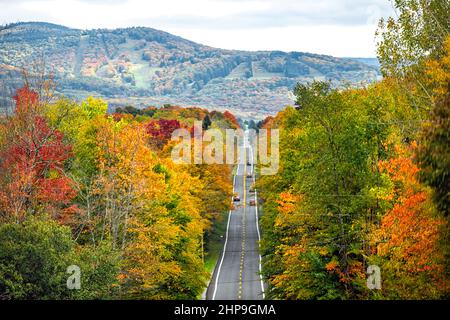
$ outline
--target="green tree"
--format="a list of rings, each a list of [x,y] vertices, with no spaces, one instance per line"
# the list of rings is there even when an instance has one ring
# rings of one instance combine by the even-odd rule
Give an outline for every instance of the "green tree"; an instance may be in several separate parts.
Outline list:
[[[414,70],[414,65],[418,65],[429,57],[434,58],[440,58],[444,53],[444,43],[450,31],[450,21],[449,17],[450,7],[450,2],[443,0],[394,0],[393,2],[396,12],[397,18],[390,17],[386,20],[381,18],[377,32],[379,38],[378,47],[378,56],[382,66],[382,70],[385,75],[402,76]]]
[[[435,201],[440,211],[447,215],[450,211],[450,117],[450,86],[447,94],[438,101],[430,116],[430,121],[425,123],[422,128],[421,135],[421,143],[417,152],[418,160],[422,169],[421,174],[422,180],[433,188]]]
[[[20,224],[10,223],[0,225],[0,299],[59,299],[82,298],[98,298],[107,297],[118,271],[114,253],[106,247],[92,248],[82,248],[80,253],[72,237],[69,227],[62,226],[52,220],[40,220],[32,218]],[[69,265],[78,265],[81,270],[81,290],[69,290],[65,284],[69,276],[66,272]]]
[[[212,123],[210,118],[208,114],[206,114],[202,121],[202,128],[203,130],[207,130],[211,125]]]

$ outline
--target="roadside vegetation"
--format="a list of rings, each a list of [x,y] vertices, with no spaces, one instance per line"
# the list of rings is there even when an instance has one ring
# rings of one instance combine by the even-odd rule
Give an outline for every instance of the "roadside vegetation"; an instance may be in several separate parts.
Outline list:
[[[360,89],[335,90],[327,82],[314,82],[307,85],[299,84],[295,89],[296,107],[289,107],[265,121],[264,128],[280,128],[280,170],[276,175],[263,177],[258,186],[264,201],[262,253],[264,257],[264,275],[270,285],[269,297],[280,299],[447,299],[449,295],[449,262],[450,126],[450,43],[448,14],[450,6],[447,1],[412,1],[394,1],[400,18],[380,22],[378,51],[384,77],[382,81]],[[378,266],[381,285],[374,288],[366,285],[371,272],[369,266]]]
[[[217,244],[208,252],[209,242],[222,218],[222,213],[228,210],[231,193],[231,168],[227,165],[175,165],[170,158],[171,132],[178,128],[192,129],[196,119],[206,126],[223,129],[236,127],[236,119],[229,113],[209,112],[203,109],[168,106],[157,110],[149,108],[142,111],[129,107],[119,113],[107,114],[107,104],[100,99],[89,98],[79,103],[63,98],[53,102],[26,84],[17,93],[14,98],[16,104],[14,114],[0,119],[0,299],[195,299],[204,291]],[[67,268],[72,265],[78,266],[81,271],[81,285],[79,290],[67,290]]]

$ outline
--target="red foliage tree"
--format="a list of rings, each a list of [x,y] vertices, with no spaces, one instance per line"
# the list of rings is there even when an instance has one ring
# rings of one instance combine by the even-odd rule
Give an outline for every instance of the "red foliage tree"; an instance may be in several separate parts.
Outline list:
[[[32,90],[30,90],[28,86],[24,86],[23,88],[17,89],[16,94],[13,98],[16,104],[16,106],[15,110],[16,114],[21,113],[27,112],[34,111],[39,104],[39,97],[38,93]]]
[[[152,143],[159,147],[161,147],[168,142],[171,138],[173,131],[182,127],[178,120],[172,120],[160,119],[158,120],[152,120],[146,124],[146,128],[147,132],[152,138]]]
[[[233,114],[228,111],[225,111],[223,115],[224,115],[224,118],[230,122],[232,124],[233,124],[236,129],[240,127],[240,126],[237,120]]]
[[[375,232],[375,239],[379,242],[377,249],[379,256],[388,258],[383,267],[389,274],[393,274],[393,280],[385,279],[386,287],[391,288],[398,286],[397,291],[408,297],[411,289],[404,283],[413,283],[408,278],[414,279],[414,285],[425,292],[427,285],[418,283],[419,280],[432,285],[430,290],[434,291],[441,290],[448,290],[449,283],[445,278],[445,270],[444,259],[440,245],[443,240],[442,228],[446,221],[437,215],[431,199],[431,191],[419,182],[418,177],[419,169],[410,155],[416,146],[414,141],[410,151],[403,147],[396,147],[398,155],[393,158],[379,162],[379,166],[382,171],[388,174],[390,179],[393,183],[393,190],[385,199],[393,201],[393,207],[382,217],[380,229]],[[397,279],[403,279],[403,282],[397,283]]]
[[[72,213],[76,208],[70,205],[71,200],[75,197],[76,193],[72,186],[72,181],[64,175],[64,164],[71,154],[71,146],[64,144],[62,133],[49,127],[45,119],[37,113],[38,109],[39,98],[38,94],[27,87],[18,90],[15,97],[16,105],[15,113],[6,126],[7,137],[5,145],[0,149],[0,213],[4,219],[21,222],[27,214],[37,214],[43,212],[49,213],[55,218],[65,221],[68,213]]]

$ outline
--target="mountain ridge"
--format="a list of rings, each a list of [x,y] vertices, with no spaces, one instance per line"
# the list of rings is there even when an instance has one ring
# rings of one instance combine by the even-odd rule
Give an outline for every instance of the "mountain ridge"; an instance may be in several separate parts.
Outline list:
[[[168,104],[192,105],[221,110],[228,109],[240,116],[258,118],[274,113],[293,102],[291,90],[296,83],[317,80],[329,80],[336,85],[347,82],[353,85],[375,81],[379,76],[378,68],[351,58],[336,58],[331,56],[301,52],[228,50],[206,46],[161,30],[145,27],[135,27],[111,29],[76,29],[46,22],[19,22],[0,27],[0,76],[4,81],[18,77],[11,74],[11,69],[26,66],[44,55],[48,72],[53,72],[58,85],[57,91],[67,96],[80,99],[92,94],[105,97],[112,107],[127,105],[143,106]]]

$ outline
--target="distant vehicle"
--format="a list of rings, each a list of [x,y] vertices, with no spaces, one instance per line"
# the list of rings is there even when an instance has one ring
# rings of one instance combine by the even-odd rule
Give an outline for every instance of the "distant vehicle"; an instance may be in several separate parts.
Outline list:
[[[250,200],[249,203],[250,206],[255,206],[256,204],[255,200]]]
[[[240,199],[239,195],[234,195],[233,198],[234,203],[235,202],[239,202],[240,200]]]
[[[249,189],[249,193],[255,193],[255,191],[254,187],[252,187]]]
[[[251,166],[251,164],[248,160],[247,162],[247,166]]]
[[[248,173],[246,177],[249,179],[251,179],[253,177],[251,173]]]

